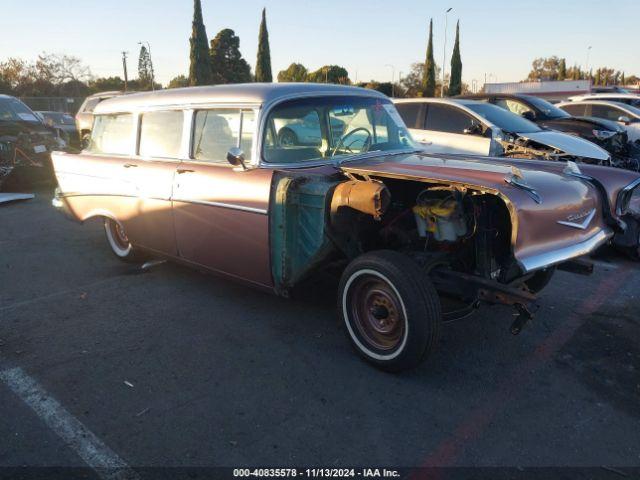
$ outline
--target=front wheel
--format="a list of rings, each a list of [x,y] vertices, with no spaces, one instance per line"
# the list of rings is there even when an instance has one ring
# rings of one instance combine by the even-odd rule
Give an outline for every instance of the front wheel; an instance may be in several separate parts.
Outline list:
[[[104,218],[104,227],[107,240],[113,254],[121,260],[128,262],[137,262],[143,259],[141,253],[134,248],[127,236],[123,227],[117,222],[109,218]]]
[[[414,368],[434,349],[438,339],[441,321],[441,308],[438,295],[430,280],[412,259],[395,251],[376,251],[362,255],[351,262],[344,271],[339,286],[339,309],[351,342],[361,356],[379,368],[389,371],[399,371]]]

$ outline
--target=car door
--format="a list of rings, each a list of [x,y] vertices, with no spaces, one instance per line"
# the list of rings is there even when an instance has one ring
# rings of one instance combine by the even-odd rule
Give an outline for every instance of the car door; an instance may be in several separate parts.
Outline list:
[[[185,117],[184,111],[175,109],[140,112],[138,119],[139,124],[136,151],[137,155],[127,160],[123,165],[124,169],[122,175],[128,183],[135,185],[136,195],[136,204],[132,217],[126,220],[125,228],[129,237],[139,245],[155,251],[173,256],[177,256],[177,248],[173,222],[172,199],[174,180],[184,143],[183,136]]]
[[[185,261],[265,287],[272,287],[269,251],[269,222],[268,211],[272,173],[269,169],[244,169],[230,165],[225,157],[231,147],[241,147],[248,163],[253,156],[256,117],[254,109],[227,108],[212,108],[192,111],[189,158],[181,162],[176,172],[173,199],[173,214],[178,254]]]
[[[427,108],[424,128],[421,133],[421,138],[428,143],[423,143],[427,151],[431,153],[451,153],[466,154],[489,155],[491,148],[492,139],[480,133],[464,133],[481,123],[463,110],[456,106],[437,103],[430,103]]]

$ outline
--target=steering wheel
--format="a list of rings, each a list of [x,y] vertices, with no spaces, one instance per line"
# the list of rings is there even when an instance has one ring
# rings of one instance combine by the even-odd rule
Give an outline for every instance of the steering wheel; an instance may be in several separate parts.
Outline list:
[[[367,129],[363,127],[358,127],[341,137],[334,149],[331,156],[335,156],[336,153],[341,146],[344,145],[346,140],[359,131],[363,131],[368,135],[363,145],[363,151],[367,151],[370,145],[371,140],[372,136],[371,132]],[[346,147],[349,152],[353,153],[350,148],[352,144],[361,139],[356,139]]]

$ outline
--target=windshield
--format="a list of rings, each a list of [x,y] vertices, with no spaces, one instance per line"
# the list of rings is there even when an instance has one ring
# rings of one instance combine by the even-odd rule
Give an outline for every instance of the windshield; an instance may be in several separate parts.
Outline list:
[[[40,122],[33,112],[22,102],[15,98],[0,98],[0,120],[7,121],[24,121],[36,123],[40,123]]]
[[[530,133],[542,131],[537,125],[525,119],[518,115],[496,106],[484,103],[470,104],[465,105],[479,115],[506,132],[519,133]]]
[[[267,118],[263,144],[263,157],[266,162],[290,164],[336,157],[345,158],[351,155],[375,151],[403,150],[410,151],[418,149],[392,103],[387,99],[371,97],[345,96],[324,97],[301,99],[284,102],[273,109]]]
[[[550,118],[570,118],[571,116],[566,112],[557,107],[551,103],[543,99],[531,96],[527,96],[526,100],[539,110],[545,115]]]

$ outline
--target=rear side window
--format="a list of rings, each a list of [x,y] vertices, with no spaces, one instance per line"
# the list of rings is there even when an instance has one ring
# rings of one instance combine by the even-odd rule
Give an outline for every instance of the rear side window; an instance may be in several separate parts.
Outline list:
[[[252,148],[255,129],[255,115],[253,110],[221,109],[196,111],[195,119],[192,154],[192,158],[198,161],[227,164],[226,157],[229,149],[240,146],[248,162],[252,157]]]
[[[134,137],[134,127],[132,114],[126,113],[124,114],[102,115],[95,116],[93,127],[91,134],[91,140],[88,151],[92,153],[122,155],[131,155]]]
[[[396,108],[408,128],[415,129],[424,129],[424,120],[426,105],[421,102],[416,102],[414,103],[400,103],[396,104]]]
[[[592,105],[592,116],[599,118],[603,118],[608,120],[617,121],[621,116],[625,116],[630,117],[625,112],[617,108],[605,105]]]
[[[177,158],[179,155],[182,137],[183,123],[183,111],[158,111],[156,112],[148,112],[141,115],[140,126],[140,132],[139,155],[145,157],[168,158]]]
[[[561,107],[562,109],[563,110],[574,116],[585,116],[587,105],[583,104],[576,104],[574,105],[566,105]]]
[[[429,105],[425,127],[428,130],[452,133],[463,134],[464,130],[472,126],[473,122],[472,117],[461,111],[446,105],[433,103]]]

